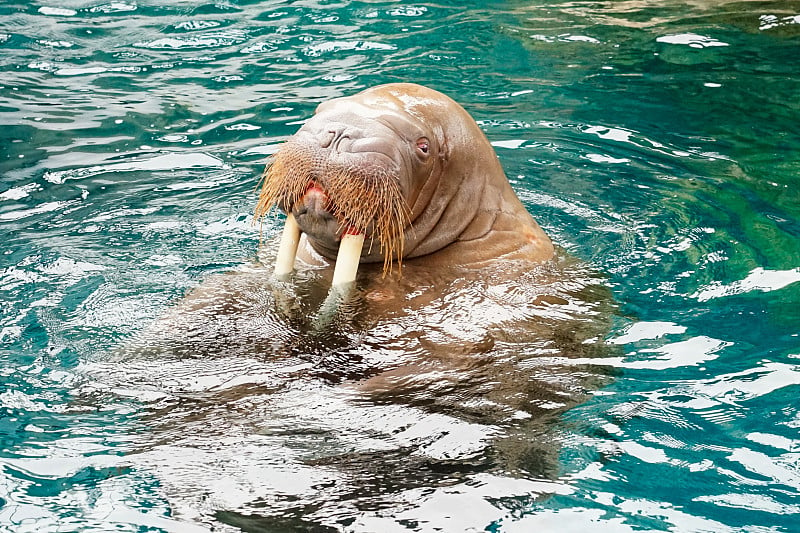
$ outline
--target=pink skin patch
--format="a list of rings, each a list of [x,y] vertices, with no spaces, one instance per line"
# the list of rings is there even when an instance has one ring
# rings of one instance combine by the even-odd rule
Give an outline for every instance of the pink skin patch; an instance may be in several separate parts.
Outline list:
[[[299,201],[319,211],[329,211],[330,205],[329,198],[327,194],[315,181],[311,181],[308,186],[305,193]],[[351,225],[347,224],[338,239],[345,235],[363,235],[364,233]]]
[[[329,200],[326,192],[313,181],[309,183],[309,184],[301,200],[308,203],[312,203],[320,204],[320,207],[327,206]]]

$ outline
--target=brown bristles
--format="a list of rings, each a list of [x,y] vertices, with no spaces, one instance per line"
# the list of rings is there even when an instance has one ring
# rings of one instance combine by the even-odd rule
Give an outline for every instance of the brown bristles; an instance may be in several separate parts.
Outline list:
[[[401,193],[397,175],[384,167],[375,165],[368,169],[355,165],[344,167],[327,162],[319,153],[301,144],[289,141],[276,153],[265,171],[260,195],[255,210],[256,219],[266,215],[274,205],[288,212],[295,203],[301,199],[308,189],[310,183],[315,182],[323,188],[331,203],[330,210],[340,221],[340,230],[356,231],[365,233],[372,223],[371,244],[377,238],[384,260],[384,275],[392,270],[394,260],[402,267],[404,230],[409,220],[409,209]]]

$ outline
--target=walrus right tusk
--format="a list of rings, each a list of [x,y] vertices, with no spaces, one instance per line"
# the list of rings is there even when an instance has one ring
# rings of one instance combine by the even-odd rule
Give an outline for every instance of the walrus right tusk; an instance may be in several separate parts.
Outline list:
[[[354,281],[356,277],[359,264],[365,236],[363,233],[346,233],[342,235],[333,275],[332,286],[335,288]]]
[[[294,269],[294,265],[300,238],[300,229],[293,215],[290,212],[287,216],[280,243],[274,271],[274,276],[279,277],[288,276]]]

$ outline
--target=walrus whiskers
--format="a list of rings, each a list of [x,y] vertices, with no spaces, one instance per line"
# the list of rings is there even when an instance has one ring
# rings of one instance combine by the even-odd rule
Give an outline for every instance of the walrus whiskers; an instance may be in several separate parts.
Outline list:
[[[256,219],[263,217],[276,205],[288,213],[292,207],[305,193],[309,184],[313,179],[313,174],[310,162],[306,158],[300,157],[293,159],[287,156],[285,147],[282,151],[277,153],[269,163],[262,178],[262,189],[255,210]],[[289,151],[293,152],[298,150],[294,149]]]
[[[409,210],[401,195],[397,178],[385,172],[364,175],[362,170],[348,168],[333,176],[328,181],[328,193],[333,203],[332,211],[341,219],[341,230],[354,229],[366,235],[371,224],[370,249],[377,238],[384,260],[384,274],[392,270],[394,260],[401,267],[402,263],[404,238],[403,234],[409,218]]]
[[[282,207],[288,213],[279,245],[279,249],[273,274],[277,277],[285,277],[293,271],[301,231],[294,217],[290,211],[291,206],[300,198],[308,183],[311,169],[294,168],[291,174],[283,165],[281,158],[275,158],[267,168],[262,179],[262,189],[255,210],[256,219],[261,218],[267,214],[272,206],[282,201]],[[281,180],[275,177],[281,175]]]
[[[365,235],[370,234],[370,248],[377,238],[384,260],[384,274],[392,270],[394,259],[401,267],[403,251],[404,232],[409,216],[409,209],[401,195],[397,177],[385,169],[375,169],[371,171],[355,167],[341,167],[326,162],[312,151],[289,141],[276,154],[264,173],[262,188],[255,211],[256,219],[265,216],[274,205],[288,213],[287,222],[291,227],[284,230],[279,252],[280,270],[276,264],[275,275],[285,275],[292,271],[296,250],[291,244],[295,237],[294,222],[291,211],[295,204],[302,199],[312,185],[321,184],[330,204],[329,210],[340,222],[342,237],[337,265],[341,260],[356,267],[342,270],[337,280],[348,278],[347,282],[354,280]],[[352,234],[361,234],[360,243],[356,251]],[[345,241],[347,254],[342,250]],[[325,176],[320,184],[319,176]]]

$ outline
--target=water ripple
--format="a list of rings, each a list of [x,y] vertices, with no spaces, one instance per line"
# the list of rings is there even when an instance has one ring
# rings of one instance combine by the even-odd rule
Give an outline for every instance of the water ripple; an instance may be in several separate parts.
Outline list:
[[[223,162],[217,158],[203,153],[189,154],[173,153],[156,156],[148,159],[122,162],[64,171],[48,172],[44,173],[44,179],[50,183],[61,184],[68,180],[76,180],[111,172],[154,171],[181,169],[225,167]]]
[[[546,5],[513,1],[504,6],[376,3],[143,2],[98,0],[2,8],[0,108],[0,228],[5,242],[0,267],[0,432],[3,436],[0,522],[17,531],[103,530],[446,530],[791,531],[798,530],[798,373],[799,229],[796,39],[800,27],[795,3],[677,2],[565,2]],[[418,81],[450,94],[476,116],[522,200],[560,247],[560,263],[536,273],[493,272],[491,285],[466,276],[442,281],[416,269],[364,289],[343,320],[321,328],[312,321],[327,286],[318,271],[300,273],[294,286],[274,284],[256,258],[270,265],[281,217],[269,217],[260,231],[251,219],[257,181],[268,156],[325,100],[390,81]]]
[[[142,41],[133,43],[132,46],[139,48],[152,49],[158,50],[161,49],[175,50],[180,49],[197,49],[225,47],[241,43],[247,40],[248,36],[248,32],[241,30],[236,30],[232,29],[222,32],[211,32],[200,36],[181,38],[162,38],[151,41]]]

